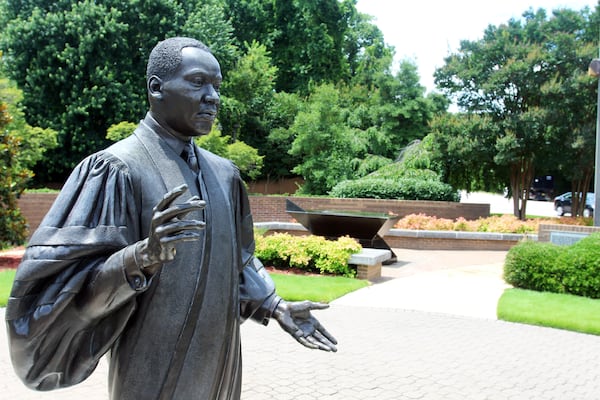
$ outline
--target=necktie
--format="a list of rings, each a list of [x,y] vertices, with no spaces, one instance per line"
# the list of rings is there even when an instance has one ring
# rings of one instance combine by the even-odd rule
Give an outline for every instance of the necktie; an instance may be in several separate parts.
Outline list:
[[[194,146],[192,142],[188,142],[185,147],[182,153],[182,156],[187,163],[190,167],[195,173],[198,173],[199,171],[198,161],[195,153]]]

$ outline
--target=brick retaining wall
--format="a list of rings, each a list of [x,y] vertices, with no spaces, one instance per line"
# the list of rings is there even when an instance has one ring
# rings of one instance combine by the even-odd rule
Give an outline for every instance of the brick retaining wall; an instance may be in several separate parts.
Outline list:
[[[401,217],[409,214],[418,213],[444,218],[455,219],[459,217],[470,219],[490,216],[490,204],[480,204],[448,202],[396,200],[324,198],[308,197],[262,196],[249,196],[254,222],[288,221],[290,222],[294,220],[285,210],[285,203],[288,198],[304,209],[348,211],[365,211],[397,214]],[[41,221],[56,198],[57,193],[24,193],[18,202],[20,208],[28,223],[31,234],[38,227]]]
[[[29,235],[31,235],[39,225],[53,203],[57,196],[57,193],[24,193],[18,200],[18,205],[27,222],[29,231]]]
[[[589,234],[600,231],[600,227],[581,226],[575,225],[551,224],[540,224],[539,229],[538,240],[545,242],[550,242],[551,234],[553,232],[569,232],[578,233]]]
[[[303,209],[310,210],[353,211],[391,213],[403,217],[407,215],[420,213],[441,218],[455,219],[461,217],[470,220],[489,217],[490,213],[490,204],[484,204],[464,203],[433,201],[388,200],[374,199],[351,199],[333,198],[270,196],[249,196],[250,205],[252,210],[254,222],[287,221],[293,221],[292,217],[286,213],[286,199],[289,199]]]

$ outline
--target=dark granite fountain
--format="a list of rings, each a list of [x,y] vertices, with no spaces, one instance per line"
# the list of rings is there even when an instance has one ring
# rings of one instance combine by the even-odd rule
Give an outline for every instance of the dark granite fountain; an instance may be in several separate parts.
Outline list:
[[[368,248],[386,249],[392,251],[392,258],[385,263],[387,264],[392,263],[396,261],[396,256],[390,247],[383,238],[385,235],[393,226],[400,216],[381,213],[325,210],[304,210],[296,204],[289,200],[286,200],[286,212],[291,215],[308,230],[312,234],[322,236],[334,240],[343,236],[348,236],[357,239],[363,247]]]

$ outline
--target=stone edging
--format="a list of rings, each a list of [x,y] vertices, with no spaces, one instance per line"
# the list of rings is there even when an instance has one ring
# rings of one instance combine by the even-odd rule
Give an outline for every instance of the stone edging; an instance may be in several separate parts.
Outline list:
[[[453,231],[440,231],[418,230],[395,229],[391,229],[387,236],[418,238],[446,239],[467,240],[486,240],[509,241],[517,241],[525,239],[537,241],[538,235],[533,233],[525,234],[500,233],[490,232]]]
[[[429,243],[422,248],[433,249],[448,249],[453,247],[452,242],[455,241],[457,248],[464,249],[483,250],[487,249],[495,250],[508,249],[518,242],[524,239],[538,241],[538,235],[533,233],[525,234],[498,233],[490,232],[443,231],[418,230],[396,229],[391,229],[384,238],[393,248],[398,247],[415,248],[414,241],[420,242]],[[308,231],[299,223],[275,222],[263,222],[254,224],[256,228],[272,231],[296,233],[303,233]]]

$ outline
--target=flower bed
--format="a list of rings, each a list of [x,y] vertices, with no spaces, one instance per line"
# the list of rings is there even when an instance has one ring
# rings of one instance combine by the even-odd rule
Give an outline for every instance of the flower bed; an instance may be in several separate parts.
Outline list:
[[[410,214],[400,219],[394,226],[395,229],[440,231],[490,232],[501,233],[506,233],[525,234],[538,232],[539,224],[552,224],[575,225],[585,226],[590,224],[590,218],[570,218],[566,217],[556,218],[534,218],[522,221],[512,215],[493,216],[485,218],[480,218],[476,220],[467,220],[461,217],[454,220],[421,214]]]

